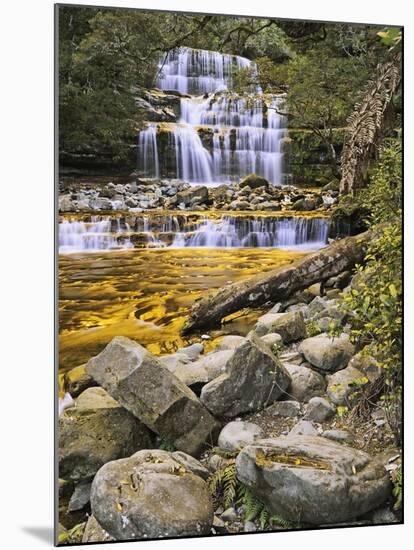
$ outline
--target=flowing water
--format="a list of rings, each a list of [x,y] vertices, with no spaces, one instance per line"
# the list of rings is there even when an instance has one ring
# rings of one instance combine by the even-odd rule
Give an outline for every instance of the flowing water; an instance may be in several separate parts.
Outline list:
[[[209,51],[180,48],[165,55],[160,64],[157,84],[159,88],[192,95],[181,99],[180,122],[164,124],[149,123],[146,129],[140,132],[138,140],[139,152],[138,167],[146,177],[157,177],[163,176],[159,159],[162,154],[157,136],[161,131],[170,133],[168,148],[175,152],[175,177],[193,183],[220,184],[253,173],[263,176],[273,185],[280,185],[284,182],[283,167],[283,141],[287,134],[283,116],[279,114],[283,97],[262,94],[259,88],[241,96],[232,92],[233,76],[242,69],[249,69],[254,74],[256,70],[255,64],[246,58]],[[199,131],[213,135],[208,146],[200,139]]]
[[[299,251],[253,248],[240,249],[226,248],[199,248],[196,255],[193,248],[180,248],[151,249],[114,251],[110,253],[91,253],[67,254],[59,256],[59,365],[62,372],[84,363],[101,351],[114,336],[120,335],[132,338],[156,354],[172,353],[179,347],[201,339],[193,336],[183,338],[179,333],[190,308],[195,300],[210,290],[221,287],[227,283],[241,280],[303,257],[304,253]],[[245,334],[252,326],[261,310],[250,310],[222,327],[220,331],[210,331],[211,340],[206,341],[207,350],[213,346],[215,338],[226,333]]]
[[[95,252],[134,248],[183,248],[187,247],[230,248],[258,248],[318,249],[327,244],[331,221],[328,217],[302,216],[282,216],[275,213],[258,215],[242,213],[223,213],[215,212],[201,213],[155,212],[144,214],[106,215],[93,215],[69,216],[62,219],[59,225],[59,249],[62,254],[86,251]]]

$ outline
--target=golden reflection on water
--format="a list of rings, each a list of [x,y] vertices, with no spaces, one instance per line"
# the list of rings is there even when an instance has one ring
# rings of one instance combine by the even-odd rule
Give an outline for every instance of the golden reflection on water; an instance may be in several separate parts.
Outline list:
[[[126,336],[135,340],[157,355],[173,353],[177,348],[199,340],[201,335],[181,336],[180,331],[190,308],[195,300],[210,289],[218,288],[229,282],[235,282],[290,262],[304,256],[303,252],[272,249],[180,248],[174,249],[138,249],[110,252],[61,255],[59,259],[59,354],[60,370],[64,371],[84,363],[102,350],[113,337],[119,335]],[[207,332],[212,338],[205,343],[207,350],[214,347],[214,339],[226,333],[246,334],[260,313],[260,309],[240,315],[220,329]]]

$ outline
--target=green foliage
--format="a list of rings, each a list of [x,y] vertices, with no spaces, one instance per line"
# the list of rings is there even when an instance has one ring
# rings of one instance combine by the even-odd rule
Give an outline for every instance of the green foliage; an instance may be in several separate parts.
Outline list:
[[[401,150],[399,144],[392,144],[383,149],[377,166],[372,175],[371,183],[366,192],[362,194],[361,201],[370,212],[368,219],[375,228],[376,236],[368,246],[364,266],[357,266],[356,275],[350,292],[343,294],[342,307],[349,315],[352,328],[350,335],[352,340],[366,353],[373,356],[384,370],[385,376],[385,392],[382,397],[384,406],[397,443],[400,441],[401,433],[402,340],[402,228],[401,205]]]
[[[393,48],[399,45],[402,41],[402,32],[400,28],[396,27],[391,27],[384,30],[377,33],[377,34],[381,39],[382,42],[385,46]]]
[[[216,504],[222,504],[225,509],[233,505],[244,505],[244,521],[251,521],[257,519],[261,530],[263,530],[269,527],[279,526],[285,529],[292,528],[293,525],[279,516],[270,513],[266,507],[251,491],[251,490],[237,479],[236,467],[234,458],[228,460],[225,466],[215,471],[208,479],[208,484]]]
[[[323,332],[316,322],[314,321],[307,321],[306,324],[306,328],[307,336],[310,337],[316,336],[322,333]]]
[[[402,469],[401,465],[394,471],[391,476],[393,485],[393,495],[395,500],[394,503],[394,509],[397,510],[401,509],[403,501],[403,476]]]

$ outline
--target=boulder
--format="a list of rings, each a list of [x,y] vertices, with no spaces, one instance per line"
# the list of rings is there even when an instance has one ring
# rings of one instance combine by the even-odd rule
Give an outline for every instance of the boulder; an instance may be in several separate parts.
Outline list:
[[[299,350],[311,365],[327,372],[334,372],[342,369],[346,367],[349,361],[355,352],[355,348],[349,340],[348,335],[344,334],[339,337],[333,337],[325,333],[303,340],[299,346]]]
[[[336,411],[335,407],[333,407],[331,403],[322,397],[314,397],[309,400],[304,418],[306,420],[310,420],[319,423],[323,422],[328,419],[335,415]]]
[[[285,344],[305,338],[307,334],[303,314],[299,311],[293,311],[295,312],[268,314],[261,316],[258,320],[254,330],[260,336],[271,333],[279,333]]]
[[[130,457],[108,463],[99,470],[93,481],[91,495],[91,507],[94,516],[102,527],[116,540],[124,540],[146,538],[163,538],[167,537],[205,535],[209,533],[213,522],[213,506],[211,494],[206,482],[170,453],[158,450],[145,450],[137,453]]]
[[[185,206],[189,206],[192,203],[196,202],[200,203],[205,202],[208,198],[208,191],[207,187],[203,186],[195,186],[185,190],[177,193],[177,201],[180,205],[182,202]]]
[[[248,186],[252,189],[257,189],[255,188],[263,187],[268,188],[269,186],[269,182],[264,178],[255,174],[250,174],[244,178],[240,181],[239,186],[241,189],[247,186]]]
[[[246,338],[242,336],[236,335],[227,335],[223,337],[222,337],[219,343],[215,349],[216,351],[229,350],[233,350],[235,349],[245,342]]]
[[[125,337],[115,337],[102,352],[87,363],[86,371],[129,411],[133,414],[152,430],[172,443],[178,449],[191,454],[198,454],[202,449],[206,441],[210,441],[213,433],[218,426],[215,420],[192,391],[163,365],[158,359],[137,343]]]
[[[91,481],[87,481],[85,482],[81,482],[77,484],[72,495],[71,496],[68,507],[68,512],[72,512],[81,510],[90,502]]]
[[[384,374],[382,369],[376,360],[372,356],[366,355],[362,353],[357,353],[349,362],[348,366],[355,368],[363,373],[367,378],[370,382],[374,382],[381,378]]]
[[[324,377],[307,367],[283,362],[284,367],[288,372],[291,378],[291,383],[287,391],[289,397],[291,397],[300,402],[308,402],[313,397],[322,395],[325,393],[326,383]]]
[[[347,431],[346,430],[332,429],[330,430],[325,430],[321,435],[326,438],[340,443],[352,443],[354,440],[353,436]]]
[[[220,434],[218,440],[218,446],[222,449],[229,452],[238,451],[247,445],[254,443],[254,441],[262,437],[263,433],[262,429],[257,425],[250,422],[234,421],[225,425]]]
[[[362,372],[351,366],[349,366],[333,374],[327,376],[328,383],[326,392],[330,400],[337,406],[350,406],[352,399],[350,399],[350,395],[356,391],[358,382],[362,382],[367,380]]]
[[[195,343],[191,345],[183,348],[180,348],[177,350],[177,354],[183,354],[185,355],[192,361],[196,360],[203,352],[204,350],[204,345],[201,343]]]
[[[290,384],[290,376],[281,363],[265,343],[260,340],[255,333],[250,333],[243,344],[237,348],[226,364],[224,373],[203,387],[200,398],[207,408],[214,414],[219,416],[232,417],[245,412],[260,410],[280,397]]]
[[[76,407],[65,410],[59,419],[59,476],[64,479],[70,479],[76,481],[91,479],[99,469],[107,462],[130,455],[140,449],[151,447],[153,443],[152,433],[135,417],[122,407],[101,388],[95,387],[86,390],[76,399]]]
[[[354,519],[381,505],[390,496],[391,486],[388,474],[380,461],[363,452],[318,436],[300,435],[261,440],[244,448],[239,454],[236,460],[237,477],[243,483],[263,502],[271,513],[276,514],[289,521],[313,524],[313,525],[338,523]]]
[[[82,543],[91,543],[102,542],[115,541],[100,525],[94,516],[90,516],[86,524],[82,539]]]
[[[266,343],[271,349],[274,352],[278,351],[283,347],[283,343],[281,335],[277,333],[270,333],[261,337],[262,341]]]

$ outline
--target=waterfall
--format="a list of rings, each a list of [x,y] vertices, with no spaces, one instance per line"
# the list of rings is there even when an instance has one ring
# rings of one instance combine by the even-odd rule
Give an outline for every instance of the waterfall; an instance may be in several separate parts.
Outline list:
[[[283,116],[278,113],[283,97],[262,94],[260,89],[243,96],[230,92],[235,71],[246,68],[256,71],[255,64],[246,58],[210,51],[181,48],[167,53],[160,64],[157,85],[163,90],[175,90],[184,94],[191,93],[191,97],[181,97],[179,123],[168,125],[172,136],[171,145],[175,152],[175,177],[193,183],[217,184],[226,183],[252,173],[264,176],[272,185],[281,185],[283,181],[283,162],[282,141],[286,135]],[[159,143],[157,143],[157,123],[152,123],[139,134],[139,167],[147,177],[160,177]],[[203,143],[198,133],[201,127],[212,132],[211,145]]]
[[[142,214],[128,215],[128,224],[124,218],[107,215],[103,216],[91,216],[87,222],[74,219],[64,219],[59,225],[59,249],[60,253],[88,252],[131,248],[135,247],[156,248],[166,247],[179,248],[189,247],[264,248],[285,248],[316,249],[326,245],[331,225],[329,218],[280,217],[253,215],[226,215],[210,218],[203,213],[186,215],[180,214],[175,215],[158,213],[150,216]]]
[[[183,94],[199,95],[227,89],[232,87],[232,75],[237,70],[250,67],[251,63],[248,59],[238,56],[224,54],[213,51],[192,49],[183,47],[172,50],[164,55],[159,65],[159,73],[157,85],[162,90],[176,90]]]

